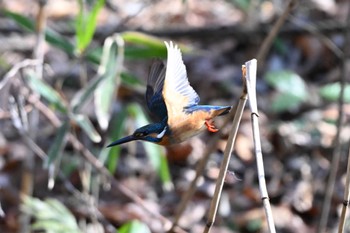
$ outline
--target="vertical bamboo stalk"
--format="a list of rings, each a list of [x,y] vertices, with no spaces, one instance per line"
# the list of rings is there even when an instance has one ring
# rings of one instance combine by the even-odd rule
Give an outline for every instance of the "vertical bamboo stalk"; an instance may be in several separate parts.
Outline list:
[[[325,232],[327,226],[329,215],[332,197],[336,180],[339,164],[341,156],[341,147],[340,137],[342,130],[344,122],[343,123],[344,115],[344,111],[343,107],[344,103],[344,97],[345,87],[347,75],[347,68],[346,63],[349,53],[350,47],[349,43],[350,37],[350,3],[348,6],[347,25],[345,33],[344,47],[340,65],[341,72],[340,77],[340,83],[341,87],[339,95],[338,104],[338,110],[339,114],[336,125],[337,127],[337,132],[333,142],[333,147],[334,147],[332,155],[331,167],[326,187],[324,200],[323,202],[322,211],[317,231],[319,233]]]
[[[251,117],[253,134],[254,148],[256,159],[258,176],[259,186],[261,197],[263,204],[267,220],[270,233],[276,233],[273,217],[268,195],[266,184],[262,152],[259,128],[259,124],[258,120],[259,116],[258,112],[256,94],[256,81],[257,63],[257,59],[252,60],[245,63],[247,71],[246,74],[246,79],[248,96],[248,100],[251,112]]]
[[[242,118],[243,112],[247,99],[246,85],[243,78],[243,89],[233,121],[233,123],[224,153],[224,157],[220,167],[220,171],[217,180],[215,189],[214,196],[211,202],[210,209],[206,226],[203,232],[209,232],[215,220],[218,207],[220,199],[225,178],[225,176],[227,173],[228,166],[236,137],[238,130],[239,124]],[[242,72],[244,77],[245,70],[243,68]]]

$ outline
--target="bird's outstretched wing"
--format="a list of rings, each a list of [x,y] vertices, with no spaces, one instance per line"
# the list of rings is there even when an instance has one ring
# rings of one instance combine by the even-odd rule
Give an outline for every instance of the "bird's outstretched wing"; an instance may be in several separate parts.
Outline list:
[[[198,95],[192,87],[191,87],[187,77],[186,68],[183,62],[181,53],[180,49],[176,45],[171,42],[170,43],[164,42],[167,48],[167,60],[166,73],[162,92],[164,101],[167,108],[168,118],[170,122],[174,121],[183,115],[186,108],[197,105],[200,99]]]
[[[159,118],[157,119],[159,120],[164,120],[167,116],[167,110],[162,94],[165,76],[165,67],[162,61],[160,60],[155,60],[152,64],[149,73],[148,79],[147,81],[146,100],[148,108],[152,114]]]

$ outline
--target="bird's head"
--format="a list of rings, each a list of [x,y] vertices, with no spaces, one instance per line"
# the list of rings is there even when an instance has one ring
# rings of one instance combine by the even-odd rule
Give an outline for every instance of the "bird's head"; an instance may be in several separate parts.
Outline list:
[[[155,123],[153,124],[149,124],[140,128],[136,129],[134,133],[133,134],[115,141],[108,145],[107,147],[110,147],[136,140],[141,140],[151,142],[158,144],[162,144],[162,141],[166,135],[169,131],[168,127],[166,124],[160,123]]]

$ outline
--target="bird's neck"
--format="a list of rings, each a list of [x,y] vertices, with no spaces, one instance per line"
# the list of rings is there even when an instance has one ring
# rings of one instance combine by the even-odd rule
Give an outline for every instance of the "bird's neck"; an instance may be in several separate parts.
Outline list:
[[[150,128],[151,131],[153,135],[150,137],[146,137],[144,140],[152,142],[163,145],[168,144],[167,141],[168,141],[167,139],[169,135],[169,128],[167,124],[163,122],[158,122],[160,123],[153,123],[146,126],[146,127]]]

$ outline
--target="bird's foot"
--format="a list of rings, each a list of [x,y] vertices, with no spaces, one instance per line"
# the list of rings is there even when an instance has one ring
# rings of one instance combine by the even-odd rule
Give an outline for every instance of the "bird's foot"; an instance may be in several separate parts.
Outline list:
[[[209,132],[216,132],[219,130],[215,127],[214,122],[212,119],[207,119],[209,120],[205,120],[205,124]]]

